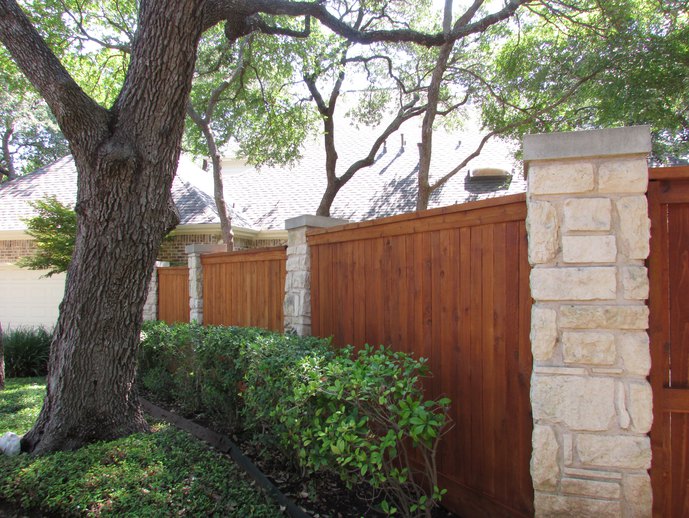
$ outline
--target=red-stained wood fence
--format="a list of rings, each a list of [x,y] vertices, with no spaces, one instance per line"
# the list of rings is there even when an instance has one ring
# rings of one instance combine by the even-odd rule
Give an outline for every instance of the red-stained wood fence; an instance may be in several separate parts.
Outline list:
[[[158,275],[158,314],[157,318],[170,324],[177,322],[189,322],[190,311],[189,304],[189,272],[187,267],[165,267],[157,269]]]
[[[654,421],[651,432],[652,456],[653,515],[659,517],[677,518],[689,516],[689,167],[651,169],[648,197],[651,220],[651,251],[649,259],[650,298],[651,383],[653,390]]]
[[[464,518],[492,516],[533,516],[533,491],[529,468],[531,453],[532,418],[529,394],[532,360],[529,336],[531,303],[525,222],[526,210],[525,195],[517,195],[307,233],[311,249],[312,328],[314,336],[332,336],[336,345],[386,344],[428,359],[433,375],[425,384],[430,396],[448,395],[453,401],[451,415],[455,426],[444,438],[438,456],[441,483],[448,491],[443,504]]]
[[[283,305],[286,271],[286,254],[285,247],[269,248],[203,255],[201,259],[203,270],[203,315],[204,325],[229,325],[259,327],[282,332],[284,328]]]

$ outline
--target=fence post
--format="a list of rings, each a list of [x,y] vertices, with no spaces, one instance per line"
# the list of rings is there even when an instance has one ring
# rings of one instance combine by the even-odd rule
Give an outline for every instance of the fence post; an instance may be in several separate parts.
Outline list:
[[[185,246],[185,250],[188,259],[189,277],[189,294],[190,322],[203,323],[203,273],[202,269],[201,254],[208,253],[227,251],[226,245],[203,244],[193,244]]]
[[[143,310],[143,320],[146,321],[157,320],[158,316],[158,277],[157,272],[158,268],[170,266],[170,262],[157,261],[154,267],[149,285],[147,296]]]
[[[648,185],[647,154],[651,151],[648,127],[628,128],[526,136],[524,140],[524,159],[528,168],[527,219],[529,260],[532,266],[530,281],[532,297],[531,339],[534,364],[531,385],[531,399],[534,423],[531,466],[536,516],[650,516],[652,495],[649,474],[651,448],[648,435],[652,419],[652,391],[646,379],[650,366],[648,327],[648,277],[644,262],[649,253],[650,226],[645,193]]]
[[[307,336],[311,334],[311,312],[310,253],[306,233],[310,229],[331,227],[346,224],[348,220],[319,216],[304,215],[285,220],[285,227],[288,232],[288,244],[286,252],[287,259],[286,270],[285,293],[283,307],[285,332],[294,332],[301,336]]]

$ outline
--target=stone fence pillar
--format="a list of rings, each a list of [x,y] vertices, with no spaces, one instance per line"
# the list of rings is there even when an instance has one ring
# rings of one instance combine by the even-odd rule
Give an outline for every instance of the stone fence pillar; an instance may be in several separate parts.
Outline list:
[[[285,332],[294,332],[301,336],[307,336],[311,334],[310,254],[306,234],[309,229],[318,228],[324,228],[346,224],[347,220],[318,216],[302,215],[285,221],[285,227],[288,232],[288,237],[285,291],[283,307]]]
[[[148,321],[157,320],[158,316],[158,279],[157,272],[158,268],[170,266],[169,262],[156,261],[149,285],[146,299],[143,310],[143,320]]]
[[[185,246],[185,251],[188,257],[189,279],[189,292],[190,322],[203,323],[203,275],[201,259],[201,254],[227,251],[226,245],[204,244],[193,244]]]
[[[528,136],[524,140],[524,160],[528,167],[527,222],[533,300],[531,338],[534,361],[531,390],[534,425],[531,470],[535,493],[535,516],[651,516],[651,494],[649,474],[651,450],[648,434],[652,421],[652,390],[646,379],[650,368],[647,300],[649,288],[645,260],[649,253],[650,226],[645,194],[648,182],[647,155],[650,151],[650,135],[647,127],[629,128]]]

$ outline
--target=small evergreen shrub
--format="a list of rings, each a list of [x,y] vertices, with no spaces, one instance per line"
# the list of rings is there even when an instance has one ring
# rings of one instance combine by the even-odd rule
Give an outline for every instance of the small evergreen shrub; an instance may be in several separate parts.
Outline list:
[[[145,323],[143,332],[139,375],[142,387],[186,411],[207,417],[226,431],[247,433],[279,449],[303,469],[311,472],[332,471],[350,486],[365,482],[377,491],[381,512],[406,516],[428,516],[445,492],[438,487],[435,457],[439,440],[446,429],[449,399],[428,400],[424,396],[421,380],[430,374],[424,360],[384,347],[374,348],[367,346],[356,354],[351,347],[335,351],[327,340],[281,334],[250,328],[200,326],[192,324]]]
[[[3,331],[3,340],[5,364],[5,373],[8,378],[42,376],[46,376],[52,333],[41,327],[35,328],[20,328]]]

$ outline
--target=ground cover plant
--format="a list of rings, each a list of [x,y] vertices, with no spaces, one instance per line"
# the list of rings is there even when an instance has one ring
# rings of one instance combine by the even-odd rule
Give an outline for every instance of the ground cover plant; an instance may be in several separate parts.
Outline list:
[[[431,400],[424,397],[421,380],[428,372],[425,362],[384,347],[366,347],[357,352],[350,348],[334,350],[327,340],[279,334],[261,330],[231,327],[203,327],[193,324],[146,323],[143,330],[139,377],[141,386],[157,399],[168,403],[229,433],[242,436],[253,444],[260,443],[272,456],[277,452],[288,462],[293,462],[305,474],[334,474],[350,487],[369,486],[368,505],[384,513],[406,516],[429,516],[444,492],[438,487],[435,460],[437,445],[447,425],[448,399]]]
[[[39,457],[24,455],[13,457],[0,456],[0,501],[18,503],[25,509],[62,516],[232,516],[271,517],[281,515],[277,506],[267,500],[252,484],[231,459],[209,449],[189,435],[166,425],[153,422],[152,433],[138,433],[123,439],[94,443],[74,452],[60,452]],[[22,434],[29,429],[40,409],[45,391],[45,381],[41,378],[16,378],[8,380],[6,390],[0,393],[0,434],[10,430]]]

